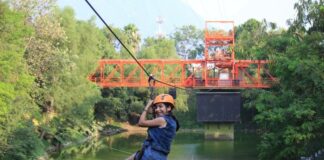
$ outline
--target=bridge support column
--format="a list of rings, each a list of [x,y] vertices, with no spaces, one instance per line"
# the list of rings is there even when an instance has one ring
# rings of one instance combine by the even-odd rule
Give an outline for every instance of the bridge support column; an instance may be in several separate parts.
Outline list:
[[[211,123],[204,123],[204,131],[205,139],[216,140],[234,140],[234,123],[225,123],[217,122],[213,122]]]

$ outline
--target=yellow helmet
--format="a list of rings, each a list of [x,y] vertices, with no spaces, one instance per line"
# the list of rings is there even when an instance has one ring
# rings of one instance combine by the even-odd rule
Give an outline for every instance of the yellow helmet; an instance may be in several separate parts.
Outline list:
[[[153,106],[154,105],[158,103],[170,103],[172,106],[172,108],[175,108],[174,102],[175,103],[174,99],[171,95],[167,94],[161,94],[157,96],[156,96],[153,102]]]

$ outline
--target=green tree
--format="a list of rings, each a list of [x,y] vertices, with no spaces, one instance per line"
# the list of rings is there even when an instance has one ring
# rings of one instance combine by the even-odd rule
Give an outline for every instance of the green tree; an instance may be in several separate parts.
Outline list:
[[[259,103],[255,106],[260,113],[256,117],[257,122],[265,129],[262,139],[262,143],[260,147],[261,152],[260,154],[261,158],[270,158],[276,153],[278,159],[295,159],[301,156],[308,156],[323,147],[323,134],[322,136],[324,120],[322,119],[324,112],[322,107],[324,102],[321,96],[324,88],[323,78],[323,57],[318,49],[322,48],[319,45],[323,38],[323,34],[319,35],[307,35],[304,40],[293,45],[288,48],[284,55],[275,56],[275,72],[280,81],[280,85],[271,92],[266,92],[260,95],[258,99]],[[309,52],[305,56],[305,50]]]
[[[145,59],[178,59],[178,57],[176,53],[175,44],[174,40],[169,39],[165,38],[157,38],[149,37],[144,40],[144,43],[139,57]]]
[[[64,43],[68,49],[68,58],[69,63],[64,72],[60,77],[59,85],[54,88],[55,91],[54,96],[56,100],[55,104],[57,109],[56,112],[60,114],[55,117],[54,121],[50,123],[50,132],[59,136],[66,141],[74,141],[90,135],[95,131],[94,124],[94,104],[100,100],[99,89],[91,82],[86,78],[89,74],[95,71],[95,67],[97,67],[97,62],[103,55],[112,56],[115,54],[113,46],[107,40],[102,30],[97,27],[96,28],[94,16],[87,21],[79,21],[75,19],[74,11],[68,7],[61,10],[57,9],[55,15],[62,18],[61,25],[66,32],[67,38],[67,43]]]
[[[10,145],[3,158],[3,159],[7,160],[11,160],[13,159],[17,160],[36,159],[44,154],[45,150],[45,147],[43,143],[39,138],[37,133],[35,131],[35,127],[31,124],[24,124],[24,127],[17,128],[14,132],[9,135],[8,142]]]
[[[239,59],[263,59],[268,58],[266,54],[268,53],[262,48],[266,45],[266,40],[268,36],[268,31],[267,33],[268,26],[266,21],[260,22],[254,19],[250,19],[243,24],[237,27],[236,28],[235,37],[236,41],[235,48],[236,58]]]
[[[34,1],[35,0],[23,1],[17,0],[12,2],[12,6],[17,10],[25,13],[25,24],[35,29],[35,34],[29,38],[29,42],[26,48],[25,57],[28,63],[28,68],[31,74],[36,77],[34,89],[31,93],[33,99],[43,111],[43,119],[39,121],[38,129],[40,132],[40,137],[54,143],[54,141],[61,143],[72,142],[89,135],[94,131],[93,124],[93,106],[99,97],[98,89],[90,82],[86,78],[96,66],[97,60],[103,55],[102,51],[111,49],[103,40],[105,37],[101,30],[94,25],[94,17],[88,21],[77,21],[74,16],[73,10],[66,9],[62,11],[56,8],[54,2],[50,0]]]
[[[296,34],[303,34],[299,32],[306,32],[310,33],[314,31],[320,32],[324,32],[324,18],[323,20],[324,15],[324,11],[323,0],[299,0],[294,6],[294,7],[297,11],[297,17],[289,22],[293,25],[291,25],[290,30],[296,32]]]
[[[198,29],[194,26],[190,25],[186,26],[183,26],[179,28],[177,28],[175,33],[171,35],[171,38],[175,40],[177,54],[181,54],[190,59],[195,59],[197,55],[201,56],[204,52],[204,48],[203,43],[204,39],[203,38],[203,31]]]
[[[25,13],[25,22],[29,25],[35,29],[35,34],[28,39],[28,44],[26,48],[25,55],[28,64],[29,70],[32,75],[36,77],[35,84],[35,89],[32,95],[35,101],[40,107],[44,112],[53,112],[54,108],[54,95],[53,86],[56,86],[59,80],[58,75],[65,71],[63,66],[68,66],[66,59],[68,58],[66,53],[66,49],[61,47],[61,44],[65,43],[66,39],[66,36],[63,29],[58,21],[53,14],[54,1],[50,0],[35,1],[33,0],[21,1],[23,0],[13,0],[12,3],[13,8],[18,11]]]
[[[138,33],[138,28],[133,24],[129,24],[124,27],[124,33],[126,34],[127,38],[126,43],[127,41],[128,46],[132,47],[130,48],[132,53],[135,54],[139,51],[139,47],[141,39],[140,35]]]
[[[324,34],[322,28],[318,27],[323,25],[321,20],[313,13],[322,13],[323,7],[323,1],[306,1],[302,0],[295,4],[298,14],[297,18],[286,33],[272,37],[267,41],[268,47],[272,53],[273,63],[273,71],[278,78],[280,83],[272,89],[268,91],[264,91],[258,97],[255,104],[258,112],[255,119],[262,129],[262,140],[259,148],[260,152],[259,155],[261,159],[298,159],[302,156],[310,156],[314,153],[323,148],[324,108],[323,109],[324,102],[321,94],[324,90],[324,81],[323,72],[324,74],[323,44]]]
[[[9,9],[8,4],[0,2],[0,76],[0,144],[0,159],[13,159],[17,156],[22,156],[15,159],[30,159],[36,154],[36,149],[40,155],[44,152],[42,144],[38,141],[34,143],[28,143],[31,141],[35,140],[37,133],[33,130],[27,128],[32,126],[26,126],[27,121],[30,123],[31,119],[37,117],[38,108],[33,102],[29,95],[29,94],[33,88],[33,77],[29,75],[27,68],[27,64],[24,58],[24,53],[28,42],[27,38],[33,34],[32,28],[25,25],[24,20],[24,14],[19,12],[13,11]],[[33,135],[33,137],[28,137],[16,134],[22,130],[23,130],[24,135]],[[20,146],[29,146],[29,148],[24,148]]]

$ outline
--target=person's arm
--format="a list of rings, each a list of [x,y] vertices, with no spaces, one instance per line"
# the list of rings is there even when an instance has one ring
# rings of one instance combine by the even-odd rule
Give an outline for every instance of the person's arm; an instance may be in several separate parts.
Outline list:
[[[153,102],[153,100],[149,100],[149,101],[144,109],[144,110],[141,115],[139,120],[138,125],[142,127],[160,127],[165,126],[166,122],[164,118],[160,117],[150,120],[147,120],[146,118],[148,110],[151,106]]]

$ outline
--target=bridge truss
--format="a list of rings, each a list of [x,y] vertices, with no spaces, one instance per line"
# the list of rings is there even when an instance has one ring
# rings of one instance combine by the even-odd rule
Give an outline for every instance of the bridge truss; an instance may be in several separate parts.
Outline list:
[[[234,34],[234,21],[206,21],[205,26],[205,41],[204,59],[197,60],[163,59],[142,59],[137,61],[149,72],[153,74],[155,79],[180,87],[199,89],[232,89],[255,88],[269,88],[276,80],[269,72],[270,61],[266,60],[236,60],[235,57],[234,47],[235,43]],[[115,87],[148,87],[148,78],[146,74],[137,64],[134,60],[122,59],[102,59],[98,61],[99,65],[95,73],[89,75],[89,79],[104,88]],[[166,85],[161,83],[156,83],[155,87],[166,87]]]

